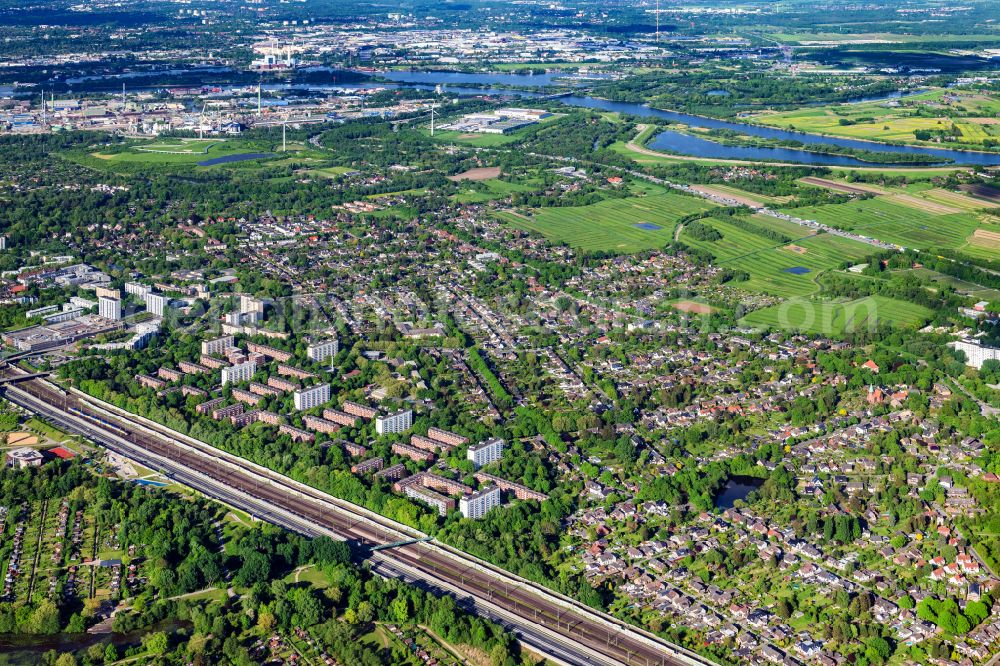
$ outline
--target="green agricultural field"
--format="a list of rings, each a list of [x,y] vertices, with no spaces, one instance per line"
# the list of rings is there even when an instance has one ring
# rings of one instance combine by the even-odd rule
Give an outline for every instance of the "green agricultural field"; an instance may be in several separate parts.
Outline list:
[[[539,209],[525,215],[510,212],[498,214],[515,227],[541,234],[554,243],[565,243],[575,248],[588,251],[605,251],[632,252],[662,247],[672,241],[677,220],[686,215],[711,209],[715,205],[701,199],[670,191],[657,194],[621,199],[610,199],[588,206]],[[642,229],[639,224],[657,225],[658,229]]]
[[[967,213],[938,214],[886,200],[883,196],[872,199],[853,201],[847,203],[791,209],[786,212],[801,218],[815,220],[831,226],[907,247],[921,249],[944,248],[957,248],[963,246],[968,238],[979,225],[977,216]]]
[[[844,262],[853,262],[871,254],[875,250],[871,246],[830,234],[806,235],[812,231],[788,222],[758,216],[751,219],[760,226],[770,228],[792,238],[792,243],[778,242],[736,227],[721,219],[709,219],[700,221],[713,227],[724,236],[716,241],[695,240],[682,231],[681,239],[685,244],[710,252],[716,257],[715,265],[748,272],[750,279],[737,285],[743,288],[783,297],[805,296],[819,291],[818,277],[827,271],[839,268]]]
[[[884,101],[837,104],[776,113],[763,113],[754,117],[754,121],[761,124],[813,133],[885,142],[933,145],[929,141],[917,141],[914,131],[919,130],[939,131],[950,129],[953,123],[957,124],[960,133],[953,145],[960,148],[965,144],[967,149],[972,144],[982,145],[983,139],[992,136],[988,127],[970,120],[950,117],[956,104],[950,96],[959,95],[963,115],[993,117],[1000,109],[1000,101],[997,97],[968,91],[949,91],[937,89],[889,103]],[[925,112],[929,111],[930,115],[915,116],[918,109]]]
[[[918,327],[926,323],[933,314],[930,310],[922,306],[881,296],[873,296],[849,301],[793,299],[779,305],[753,312],[740,320],[741,325],[767,329],[783,329],[834,336],[884,325]]]

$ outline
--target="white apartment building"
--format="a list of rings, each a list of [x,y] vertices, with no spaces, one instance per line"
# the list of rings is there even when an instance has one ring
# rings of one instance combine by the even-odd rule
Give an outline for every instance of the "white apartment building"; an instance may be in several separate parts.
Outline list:
[[[499,487],[495,486],[490,486],[472,494],[461,497],[459,504],[460,512],[465,518],[474,519],[480,519],[491,509],[501,505],[501,493]]]
[[[339,341],[335,338],[333,339],[314,343],[307,345],[307,355],[309,359],[318,362],[322,362],[338,353],[339,349]]]
[[[163,295],[150,292],[145,293],[144,298],[147,310],[151,313],[157,316],[163,317],[169,302],[169,298]]]
[[[221,369],[221,382],[223,386],[229,383],[238,383],[250,380],[256,371],[256,362],[251,360],[246,362],[226,367]]]
[[[143,298],[152,291],[151,287],[135,282],[125,282],[125,293],[133,295]]]
[[[401,410],[387,415],[381,415],[376,418],[376,432],[380,435],[404,432],[412,426],[412,410]]]
[[[966,357],[966,364],[980,370],[984,362],[988,360],[1000,360],[1000,348],[988,347],[983,347],[978,340],[972,339],[962,339],[964,340],[947,343],[952,347],[965,353]]]
[[[117,321],[122,318],[121,299],[102,296],[98,298],[98,313],[100,317],[111,320]]]
[[[76,296],[69,298],[69,302],[63,305],[63,311],[65,311],[77,308],[90,309],[98,305],[98,303],[88,299],[83,298]]]
[[[223,353],[227,349],[231,348],[235,346],[235,340],[234,336],[224,336],[210,340],[201,341],[201,353],[207,355],[215,355]]]
[[[331,389],[329,384],[324,383],[307,389],[301,389],[293,393],[294,406],[296,410],[302,411],[325,404],[330,400]]]
[[[240,296],[240,313],[255,313],[263,315],[265,310],[265,301],[245,294]]]
[[[473,462],[477,468],[500,459],[505,445],[504,439],[499,438],[493,438],[471,446],[467,449],[467,459]]]

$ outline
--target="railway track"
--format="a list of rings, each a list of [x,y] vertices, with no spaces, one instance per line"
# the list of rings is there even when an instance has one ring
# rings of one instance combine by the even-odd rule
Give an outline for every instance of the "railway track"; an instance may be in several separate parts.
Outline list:
[[[134,446],[260,501],[265,506],[277,507],[304,520],[301,531],[314,536],[324,532],[307,526],[325,529],[366,549],[414,536],[414,531],[371,522],[373,514],[351,513],[335,499],[264,468],[201,443],[199,448],[189,444],[197,441],[152,430],[147,425],[97,409],[70,394],[36,379],[13,384],[7,395],[16,402],[21,391],[33,398],[35,408],[63,413],[62,424],[115,449],[112,435]],[[429,581],[439,581],[470,596],[466,603],[495,607],[570,645],[583,646],[586,657],[576,662],[590,664],[624,664],[628,666],[688,666],[709,663],[696,655],[667,644],[659,645],[654,637],[634,634],[632,628],[618,627],[615,622],[550,598],[527,581],[505,580],[472,562],[461,561],[444,552],[440,545],[418,542],[371,554],[372,561],[382,568],[403,568],[423,574]],[[507,621],[516,634],[525,624]],[[74,428],[68,415],[86,423]],[[18,372],[9,368],[0,368],[0,373]],[[264,510],[261,518],[275,522]]]

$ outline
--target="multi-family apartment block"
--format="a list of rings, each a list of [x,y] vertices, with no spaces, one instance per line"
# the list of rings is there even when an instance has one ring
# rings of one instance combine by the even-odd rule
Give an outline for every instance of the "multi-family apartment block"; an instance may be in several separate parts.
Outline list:
[[[211,372],[211,368],[205,366],[197,363],[186,361],[178,361],[178,369],[186,374],[203,374]]]
[[[200,357],[200,363],[205,366],[212,369],[221,369],[228,364],[224,361],[214,356],[203,354]]]
[[[196,396],[200,397],[208,395],[206,391],[197,387],[190,386],[181,386],[181,392],[184,397],[192,396]]]
[[[157,370],[157,376],[168,381],[180,381],[183,377],[183,373],[177,370],[162,367]]]
[[[343,442],[343,446],[346,452],[353,457],[364,457],[367,453],[367,448],[358,444],[350,442]]]
[[[427,437],[431,439],[452,447],[460,446],[468,443],[469,439],[466,437],[434,427],[428,428]]]
[[[238,415],[243,413],[245,409],[243,403],[237,403],[223,407],[219,407],[213,410],[212,411],[211,415],[214,420],[220,420],[227,419],[235,415]]]
[[[122,309],[120,299],[104,296],[99,296],[98,301],[98,314],[103,318],[116,321],[122,319]]]
[[[221,370],[221,382],[224,386],[230,383],[239,383],[249,381],[256,371],[256,363],[252,361],[248,361],[236,365],[230,366]]]
[[[278,429],[280,433],[289,435],[293,441],[300,442],[310,442],[315,439],[315,435],[311,432],[294,427],[286,424],[281,424]]]
[[[169,303],[169,298],[163,295],[149,292],[144,295],[144,300],[146,305],[147,311],[159,317],[163,317]]]
[[[295,377],[299,379],[306,379],[317,378],[316,374],[282,363],[279,363],[278,368],[278,373],[281,375]]]
[[[520,500],[528,500],[543,501],[549,498],[545,493],[539,492],[525,486],[485,472],[479,471],[473,475],[481,484],[490,484],[495,485],[505,492],[513,492],[516,498]]]
[[[233,388],[231,392],[231,397],[235,400],[239,401],[252,406],[256,406],[262,398],[258,395],[249,391],[237,388]]]
[[[293,397],[295,409],[301,411],[317,407],[329,401],[330,397],[330,385],[325,383],[306,389],[302,389],[294,392]]]
[[[407,472],[406,466],[400,463],[383,469],[375,474],[374,477],[376,478],[388,480],[397,480],[403,478]]]
[[[209,414],[214,410],[222,405],[226,402],[225,398],[217,398],[198,404],[196,407],[196,413],[204,415]]]
[[[205,355],[213,355],[224,354],[226,350],[235,347],[235,338],[232,336],[222,336],[209,340],[202,341],[201,346],[201,353]]]
[[[250,410],[252,411],[247,411],[241,414],[230,416],[230,422],[236,427],[244,427],[257,421],[258,411],[256,410]]]
[[[261,409],[257,414],[257,421],[260,422],[275,426],[280,426],[283,422],[283,418],[279,414]]]
[[[449,451],[452,447],[444,443],[419,435],[411,435],[410,442],[411,446],[432,452],[437,452],[439,449],[445,452]]]
[[[436,509],[442,517],[455,507],[455,502],[452,498],[444,496],[434,491],[417,485],[407,486],[404,491],[407,496],[425,503]]]
[[[497,438],[492,438],[478,444],[470,446],[467,451],[467,456],[468,460],[472,461],[477,468],[498,460],[502,457],[502,452],[505,444],[503,439]]]
[[[269,376],[267,380],[267,386],[284,392],[297,390],[301,387],[298,383],[287,380],[280,377],[273,376]]]
[[[322,362],[338,353],[339,349],[339,342],[336,338],[312,343],[307,346],[307,355],[310,360],[317,362]]]
[[[436,457],[434,454],[402,443],[394,443],[391,448],[392,452],[398,455],[404,456],[418,462],[428,462],[433,461]]]
[[[167,385],[167,382],[158,378],[143,374],[135,374],[135,380],[139,382],[139,384],[147,388],[160,389]]]
[[[343,411],[349,414],[368,420],[373,418],[378,414],[377,409],[351,401],[345,401],[343,404]]]
[[[323,417],[328,420],[343,426],[353,427],[357,425],[361,417],[356,416],[331,408],[327,408],[323,410]]]
[[[374,457],[351,466],[351,472],[355,474],[367,474],[382,470],[384,462],[381,457]]]
[[[247,347],[248,352],[260,354],[270,359],[274,359],[281,362],[286,362],[292,358],[293,354],[288,352],[264,345],[256,343],[248,342]]]
[[[412,410],[403,409],[386,415],[375,417],[376,432],[380,435],[405,432],[412,426]]]
[[[341,427],[340,425],[331,421],[316,416],[306,415],[303,418],[303,423],[305,427],[315,431],[330,434],[337,432]]]
[[[495,486],[490,486],[477,492],[461,497],[459,501],[459,508],[461,513],[465,518],[474,519],[480,519],[491,509],[500,505],[501,501],[501,493],[499,488]]]
[[[281,389],[255,382],[251,382],[248,387],[249,391],[260,396],[273,396],[277,397],[282,395],[285,391]]]
[[[134,295],[140,298],[144,298],[146,294],[150,293],[152,291],[151,287],[135,282],[126,282],[124,286],[126,294]]]

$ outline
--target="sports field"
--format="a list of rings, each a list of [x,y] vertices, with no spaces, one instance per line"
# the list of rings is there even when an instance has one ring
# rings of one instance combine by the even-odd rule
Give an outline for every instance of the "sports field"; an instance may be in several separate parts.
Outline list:
[[[819,290],[818,277],[827,271],[838,268],[846,262],[856,261],[873,253],[874,248],[865,244],[829,234],[809,235],[812,231],[788,222],[762,217],[753,217],[752,221],[762,227],[770,228],[794,239],[792,243],[779,242],[741,229],[721,219],[705,219],[700,222],[711,226],[724,235],[722,239],[714,241],[695,240],[682,231],[680,240],[690,246],[711,252],[716,258],[715,265],[748,272],[750,280],[733,284],[752,291],[757,291],[783,297],[806,296]]]
[[[677,220],[686,215],[711,209],[715,205],[704,200],[669,191],[647,196],[610,199],[588,206],[538,209],[528,215],[509,212],[499,214],[501,218],[518,228],[542,234],[551,241],[587,251],[603,251],[632,252],[663,247],[672,241]]]
[[[977,217],[969,213],[939,214],[920,208],[918,204],[908,205],[882,197],[872,199],[812,207],[788,209],[787,213],[801,218],[815,220],[831,226],[907,247],[921,249],[961,247],[979,224]]]
[[[926,323],[933,313],[922,306],[881,296],[872,296],[849,301],[793,299],[779,305],[753,312],[740,320],[740,325],[769,329],[785,329],[834,336],[884,325],[918,327]]]

